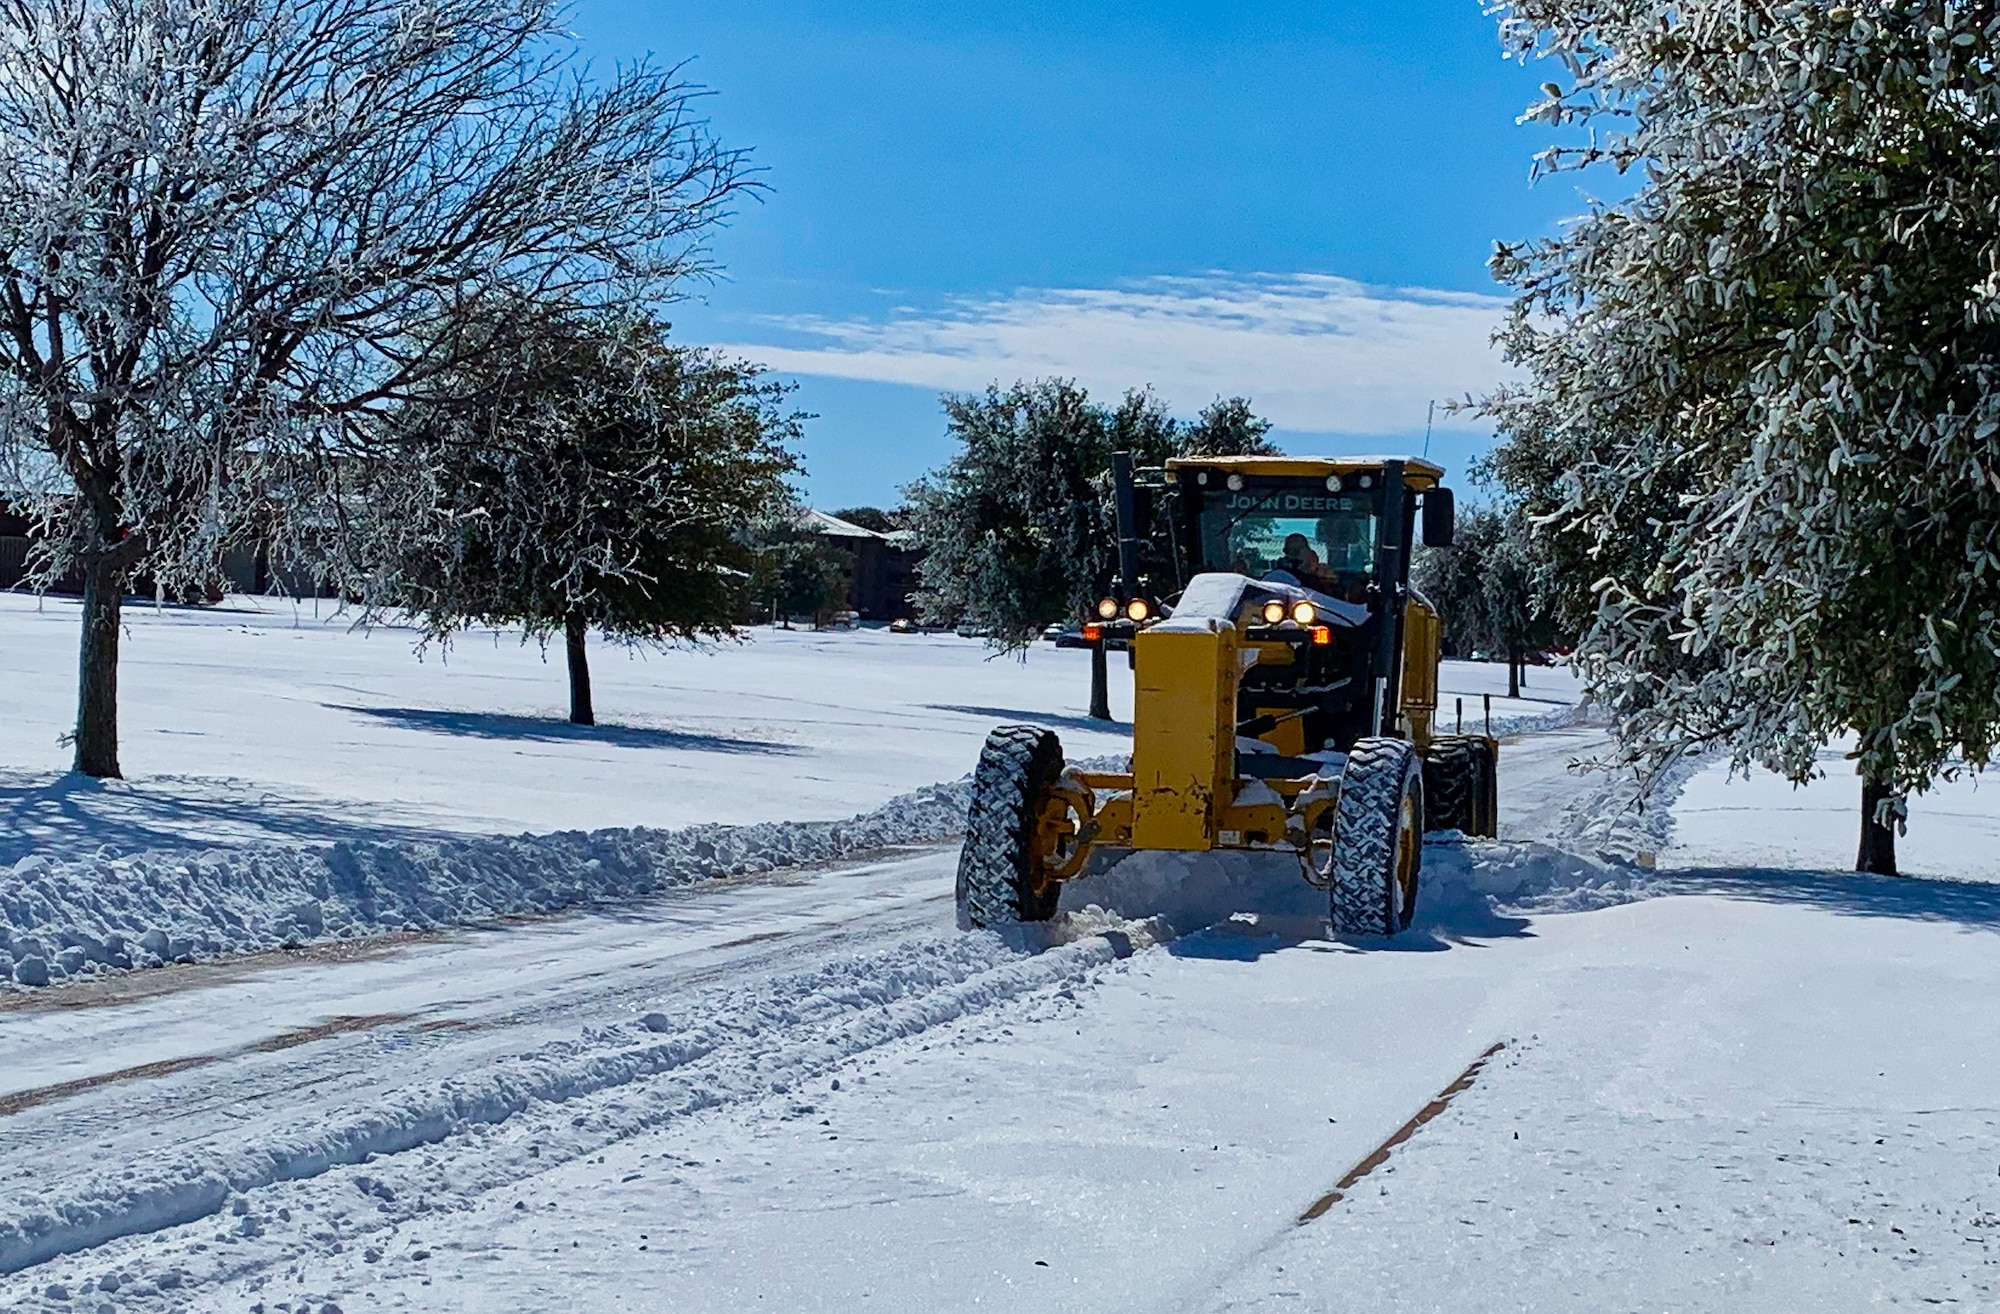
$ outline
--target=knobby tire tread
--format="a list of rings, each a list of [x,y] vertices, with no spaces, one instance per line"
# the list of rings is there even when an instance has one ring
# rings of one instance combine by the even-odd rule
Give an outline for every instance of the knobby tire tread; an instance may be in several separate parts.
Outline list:
[[[1478,823],[1484,800],[1480,772],[1480,745],[1469,737],[1440,735],[1433,738],[1424,756],[1423,771],[1426,828],[1436,830],[1456,830],[1471,835],[1479,833]]]
[[[1335,819],[1330,905],[1335,930],[1340,933],[1391,936],[1408,924],[1395,868],[1399,813],[1404,797],[1414,790],[1418,809],[1417,845],[1420,864],[1423,821],[1421,763],[1411,744],[1396,739],[1363,739],[1356,742],[1347,759]]]
[[[1033,857],[1031,847],[1037,802],[1063,771],[1064,760],[1058,736],[1044,727],[1003,725],[989,734],[974,773],[972,796],[956,879],[957,921],[962,930],[1048,920],[1056,912],[1060,887],[1052,883],[1038,895],[1032,888]]]

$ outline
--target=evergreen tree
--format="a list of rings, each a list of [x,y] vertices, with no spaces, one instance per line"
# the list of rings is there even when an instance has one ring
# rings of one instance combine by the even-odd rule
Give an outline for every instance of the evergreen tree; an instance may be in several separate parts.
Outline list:
[[[1494,468],[1545,527],[1566,607],[1589,593],[1580,663],[1596,698],[1615,712],[1628,757],[1653,764],[1713,745],[1803,782],[1828,739],[1852,733],[1863,786],[1859,868],[1891,873],[1903,795],[1960,766],[1988,763],[2000,728],[2000,228],[2000,30],[1988,5],[1946,0],[1690,5],[1672,0],[1518,0],[1502,10],[1504,39],[1518,54],[1554,56],[1567,71],[1530,113],[1551,126],[1603,125],[1587,144],[1547,152],[1546,171],[1608,165],[1642,179],[1629,201],[1602,206],[1555,238],[1498,251],[1493,268],[1520,293],[1502,345],[1528,381],[1484,402],[1505,437]]]
[[[809,617],[817,630],[829,613],[842,607],[849,595],[851,564],[849,558],[822,536],[798,524],[803,510],[795,508],[788,514],[776,517],[759,527],[750,538],[752,559],[747,599],[759,618],[787,625],[795,617]]]
[[[1253,414],[1247,398],[1236,397],[1214,401],[1201,411],[1193,424],[1185,427],[1178,436],[1176,455],[1210,457],[1245,455],[1276,455],[1280,450],[1265,437],[1272,427],[1271,422]]]
[[[1195,451],[1205,455],[1275,451],[1263,436],[1269,428],[1241,398],[1213,403],[1193,426],[1178,422],[1150,389],[1131,390],[1109,411],[1072,381],[1057,379],[990,387],[984,394],[945,397],[946,422],[959,450],[947,464],[905,489],[908,521],[927,551],[919,571],[918,606],[928,614],[977,618],[999,647],[1023,651],[1050,622],[1086,615],[1116,576],[1117,535],[1110,467],[1113,451],[1129,452],[1140,466],[1156,466],[1173,456]],[[1108,675],[1102,649],[1093,650],[1091,716],[1109,720]],[[1147,567],[1157,580],[1169,574],[1163,507],[1156,507]]]
[[[743,605],[740,582],[750,562],[741,540],[746,526],[785,504],[802,417],[783,410],[785,387],[762,379],[760,367],[666,342],[664,324],[599,311],[546,313],[512,301],[485,321],[493,340],[474,377],[453,379],[438,399],[411,401],[394,415],[377,457],[355,467],[352,502],[361,527],[359,583],[372,605],[405,607],[439,640],[471,624],[518,624],[541,643],[563,634],[570,680],[572,722],[594,724],[585,638],[592,627],[625,644],[666,644],[727,638]]]
[[[943,399],[948,429],[959,448],[949,463],[903,490],[911,522],[926,550],[919,574],[918,605],[925,613],[948,618],[977,618],[999,646],[1022,650],[1054,619],[1080,614],[1097,591],[1109,556],[1098,485],[1111,453],[1109,417],[1071,380],[1048,380]]]

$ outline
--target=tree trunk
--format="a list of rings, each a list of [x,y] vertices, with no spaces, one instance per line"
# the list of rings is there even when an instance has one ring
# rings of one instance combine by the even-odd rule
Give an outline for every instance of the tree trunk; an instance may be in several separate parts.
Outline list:
[[[1508,653],[1508,676],[1509,680],[1508,697],[1512,699],[1520,699],[1522,657],[1518,649],[1509,648]]]
[[[1093,719],[1109,721],[1112,717],[1108,701],[1108,670],[1107,655],[1100,642],[1091,646],[1091,687],[1089,716]]]
[[[1860,840],[1855,869],[1859,872],[1891,876],[1898,875],[1895,851],[1895,820],[1892,815],[1886,824],[1878,824],[1878,807],[1893,798],[1893,790],[1889,783],[1863,775],[1861,810],[1862,811]]]
[[[570,722],[581,725],[594,725],[595,721],[586,648],[587,622],[581,614],[571,613],[565,619],[565,634],[570,693]]]
[[[119,570],[108,561],[96,560],[84,568],[83,625],[80,649],[78,710],[74,741],[74,771],[98,778],[122,778],[118,757],[117,683],[122,597]]]

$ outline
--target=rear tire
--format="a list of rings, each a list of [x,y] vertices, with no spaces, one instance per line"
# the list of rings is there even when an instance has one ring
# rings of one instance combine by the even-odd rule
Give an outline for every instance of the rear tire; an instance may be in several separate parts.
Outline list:
[[[1040,878],[1046,855],[1035,853],[1036,821],[1045,797],[1063,771],[1064,759],[1058,736],[1039,726],[1004,726],[989,733],[974,774],[972,797],[956,880],[957,921],[961,930],[1045,921],[1055,914],[1060,895],[1060,883]]]
[[[1422,764],[1413,746],[1402,740],[1373,738],[1357,740],[1347,759],[1334,824],[1330,890],[1331,917],[1337,933],[1392,936],[1407,927],[1413,917],[1421,867],[1424,803]]]
[[[1477,835],[1487,838],[1497,838],[1498,830],[1497,743],[1489,738],[1480,742],[1480,780],[1483,811],[1477,821]]]
[[[1492,837],[1497,833],[1497,800],[1495,755],[1491,741],[1479,736],[1461,735],[1435,735],[1424,753],[1423,770],[1425,817],[1427,829],[1459,831],[1469,836]]]

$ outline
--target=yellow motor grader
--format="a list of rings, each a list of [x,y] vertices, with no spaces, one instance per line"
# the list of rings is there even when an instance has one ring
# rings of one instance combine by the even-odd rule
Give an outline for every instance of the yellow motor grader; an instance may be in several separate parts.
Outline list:
[[[1454,502],[1438,466],[1416,458],[1217,457],[1170,460],[1162,471],[1136,472],[1121,454],[1112,467],[1119,531],[1119,578],[1085,628],[1101,642],[1128,651],[1135,677],[1131,771],[1088,771],[1067,764],[1056,733],[1039,726],[1002,726],[991,733],[980,756],[957,878],[957,917],[966,929],[1045,920],[1055,913],[1062,884],[1131,851],[1264,851],[1297,854],[1306,880],[1328,891],[1331,922],[1342,933],[1391,935],[1408,926],[1414,910],[1426,829],[1495,833],[1497,742],[1488,736],[1435,733],[1440,631],[1437,613],[1407,582],[1412,545],[1450,546]],[[1171,563],[1172,586],[1159,589],[1139,568],[1142,549]],[[1167,550],[1141,532],[1164,524]]]

